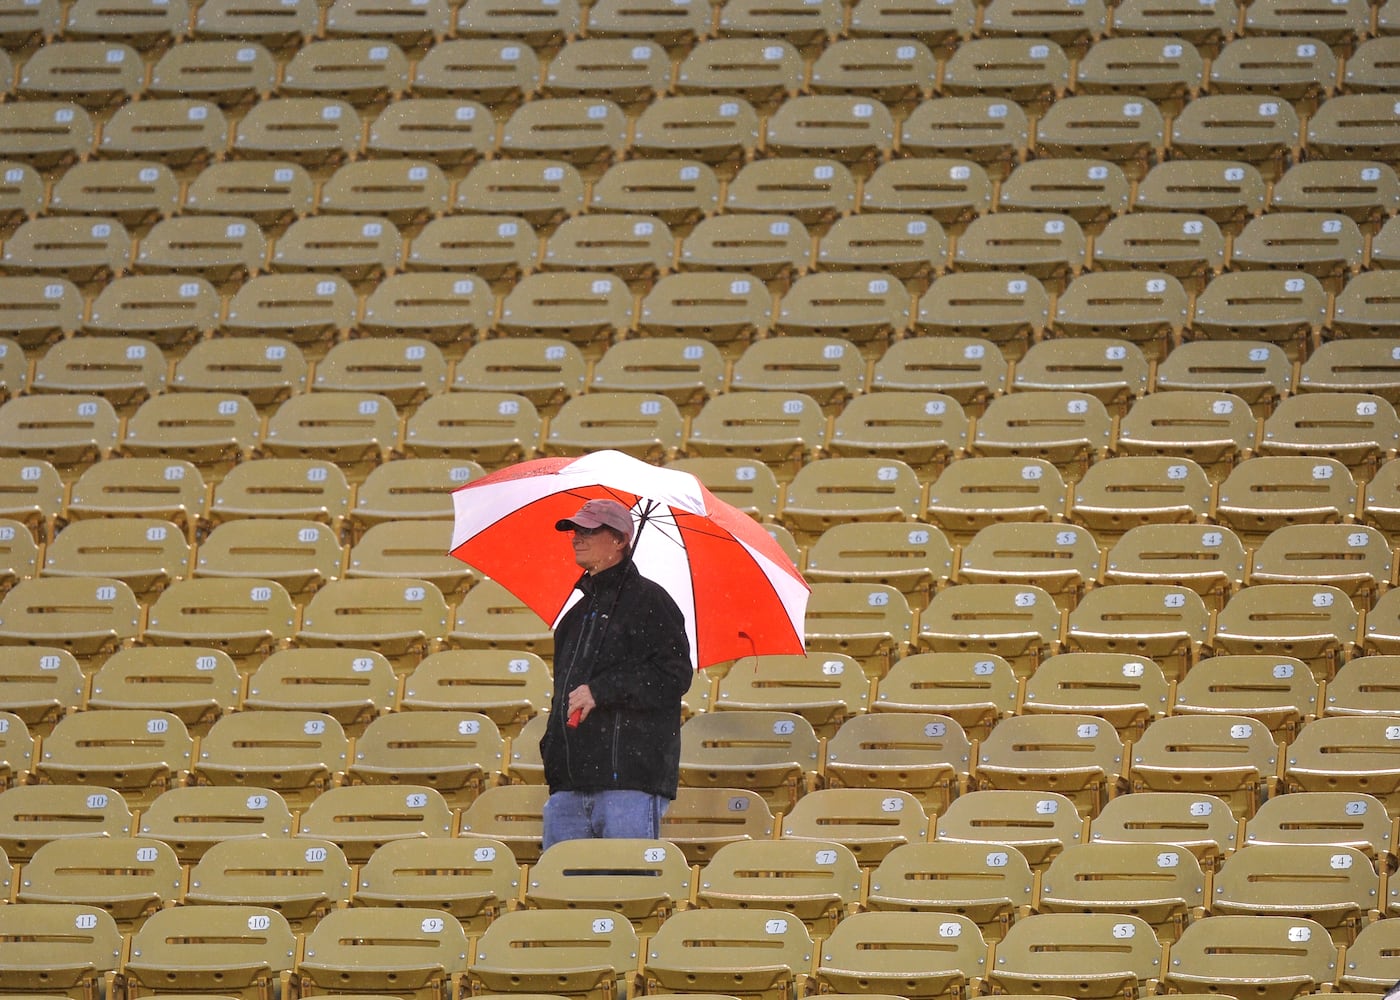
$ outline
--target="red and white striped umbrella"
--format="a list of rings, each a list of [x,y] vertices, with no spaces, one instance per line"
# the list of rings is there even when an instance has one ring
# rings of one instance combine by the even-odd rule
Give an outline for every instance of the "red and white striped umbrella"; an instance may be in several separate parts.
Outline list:
[[[555,522],[572,516],[586,499],[611,498],[630,508],[634,519],[634,559],[641,573],[664,586],[685,614],[694,663],[698,668],[746,656],[804,653],[804,617],[810,588],[781,547],[757,522],[710,492],[693,474],[648,464],[616,451],[601,451],[575,458],[547,458],[523,462],[496,471],[454,490],[455,520],[451,554],[501,584],[546,621],[556,623],[573,598],[579,573],[571,547],[556,531]]]

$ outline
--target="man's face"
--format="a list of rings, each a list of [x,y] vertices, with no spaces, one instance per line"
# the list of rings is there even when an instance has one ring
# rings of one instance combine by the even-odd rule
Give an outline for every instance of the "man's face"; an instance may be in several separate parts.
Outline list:
[[[604,527],[594,529],[576,528],[571,532],[571,540],[577,565],[589,573],[596,573],[620,561],[625,543],[618,534]]]

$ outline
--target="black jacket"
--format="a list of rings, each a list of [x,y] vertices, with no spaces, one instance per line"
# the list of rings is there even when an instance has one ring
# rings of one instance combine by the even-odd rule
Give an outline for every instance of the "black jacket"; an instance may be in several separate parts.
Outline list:
[[[547,726],[540,745],[546,779],[551,791],[640,790],[674,799],[678,785],[681,701],[694,677],[684,619],[674,600],[660,585],[641,575],[630,559],[595,575],[583,575],[576,586],[584,595],[562,618],[555,632],[553,700]],[[577,729],[566,726],[568,692],[587,683],[597,705]]]

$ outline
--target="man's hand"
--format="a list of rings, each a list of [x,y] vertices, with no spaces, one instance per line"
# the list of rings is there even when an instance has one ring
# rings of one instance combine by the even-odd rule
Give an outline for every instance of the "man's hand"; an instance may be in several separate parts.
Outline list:
[[[587,685],[581,685],[568,693],[567,716],[570,726],[576,726],[586,719],[596,705],[590,689]]]

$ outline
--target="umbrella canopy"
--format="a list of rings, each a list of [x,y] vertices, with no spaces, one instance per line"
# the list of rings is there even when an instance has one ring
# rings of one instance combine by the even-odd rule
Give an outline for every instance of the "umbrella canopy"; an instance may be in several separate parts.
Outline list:
[[[577,594],[574,587],[580,573],[570,546],[556,535],[555,522],[573,516],[586,499],[611,498],[630,508],[634,519],[633,557],[641,573],[665,587],[684,613],[696,667],[757,655],[804,652],[804,615],[810,588],[780,546],[752,518],[715,496],[689,473],[654,466],[616,451],[602,451],[576,458],[548,458],[522,462],[491,473],[454,491],[455,522],[451,553],[499,583],[548,622],[556,623]]]

